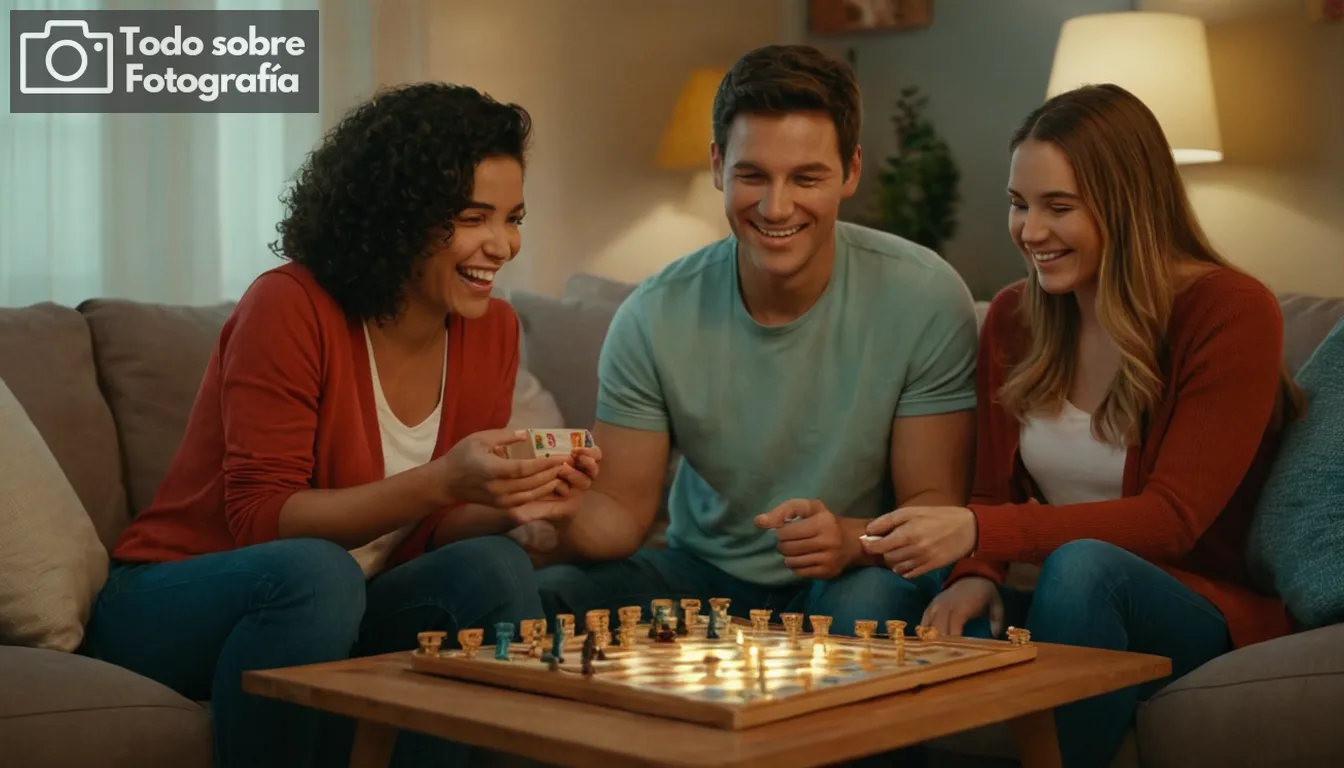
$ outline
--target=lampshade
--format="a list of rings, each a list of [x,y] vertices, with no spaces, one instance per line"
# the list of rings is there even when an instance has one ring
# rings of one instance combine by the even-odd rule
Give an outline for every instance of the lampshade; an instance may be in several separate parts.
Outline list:
[[[1144,12],[1122,12],[1080,16],[1066,21],[1062,27],[1047,90],[1047,98],[1089,84],[1114,83],[1134,94],[1155,114],[1162,127],[1178,164],[1217,162],[1223,158],[1204,24],[1198,18],[1166,13]]]
[[[657,167],[674,170],[707,169],[709,162],[709,148],[712,141],[712,106],[718,88],[726,71],[719,68],[702,68],[691,73],[682,88],[662,137],[655,160]]]

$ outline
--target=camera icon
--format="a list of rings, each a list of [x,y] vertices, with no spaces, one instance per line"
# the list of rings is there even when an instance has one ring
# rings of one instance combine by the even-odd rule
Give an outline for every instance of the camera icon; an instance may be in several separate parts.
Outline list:
[[[113,37],[111,32],[91,32],[86,21],[48,20],[42,33],[30,32],[20,34],[19,69],[19,91],[25,94],[107,94],[113,91]],[[55,57],[66,48],[72,50],[78,59],[78,67],[58,66]]]

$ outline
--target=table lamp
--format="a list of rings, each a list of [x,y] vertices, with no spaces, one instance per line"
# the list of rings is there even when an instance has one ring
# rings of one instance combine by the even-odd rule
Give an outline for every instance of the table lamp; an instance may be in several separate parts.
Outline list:
[[[1067,20],[1062,26],[1047,90],[1047,98],[1083,85],[1113,83],[1135,94],[1156,116],[1172,148],[1177,165],[1222,161],[1223,157],[1204,23],[1199,19],[1176,14],[1151,12],[1121,12],[1084,15]]]
[[[712,141],[712,106],[718,88],[727,70],[719,68],[702,68],[692,72],[682,88],[662,137],[655,159],[656,167],[673,170],[700,170],[709,168],[709,148]]]

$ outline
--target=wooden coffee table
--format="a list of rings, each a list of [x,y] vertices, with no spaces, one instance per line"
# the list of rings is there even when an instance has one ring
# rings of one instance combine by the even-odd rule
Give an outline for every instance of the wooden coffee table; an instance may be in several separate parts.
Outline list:
[[[408,652],[352,660],[244,674],[244,690],[358,719],[351,768],[382,768],[388,764],[398,729],[406,729],[562,766],[644,766],[809,768],[878,754],[994,723],[1011,723],[1024,767],[1053,768],[1060,765],[1053,715],[1054,707],[1167,676],[1172,668],[1164,657],[1038,643],[1038,657],[1031,662],[745,730],[728,730],[411,672]]]

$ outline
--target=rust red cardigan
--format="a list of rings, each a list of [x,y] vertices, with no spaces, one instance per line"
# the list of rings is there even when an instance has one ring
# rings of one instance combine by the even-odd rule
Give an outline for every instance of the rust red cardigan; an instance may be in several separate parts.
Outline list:
[[[1164,393],[1139,444],[1127,452],[1121,498],[1103,502],[1052,506],[1040,497],[1018,454],[1021,423],[998,404],[996,396],[1015,362],[1028,349],[1029,339],[1017,311],[1024,283],[1005,288],[993,299],[983,325],[977,368],[978,417],[977,464],[970,507],[979,523],[976,553],[956,564],[947,582],[977,574],[1002,584],[1009,562],[1040,564],[1057,548],[1073,540],[1094,539],[1114,544],[1155,564],[1215,605],[1226,618],[1235,647],[1287,634],[1292,625],[1281,600],[1252,590],[1243,553],[1253,507],[1278,443],[1283,322],[1276,296],[1253,278],[1222,268],[1198,279],[1178,295],[1169,324],[1163,367]]]
[[[276,540],[281,507],[292,494],[306,488],[340,489],[370,483],[385,476],[366,340],[360,320],[350,320],[305,267],[290,263],[263,274],[249,288],[222,329],[191,412],[184,437],[152,503],[123,533],[112,551],[114,559],[130,562],[163,562]],[[511,306],[494,299],[482,319],[448,318],[448,361],[439,434],[433,454],[437,458],[467,434],[505,427],[509,419],[519,354],[518,324]],[[429,537],[447,509],[427,516],[391,557],[397,564],[425,551]]]

